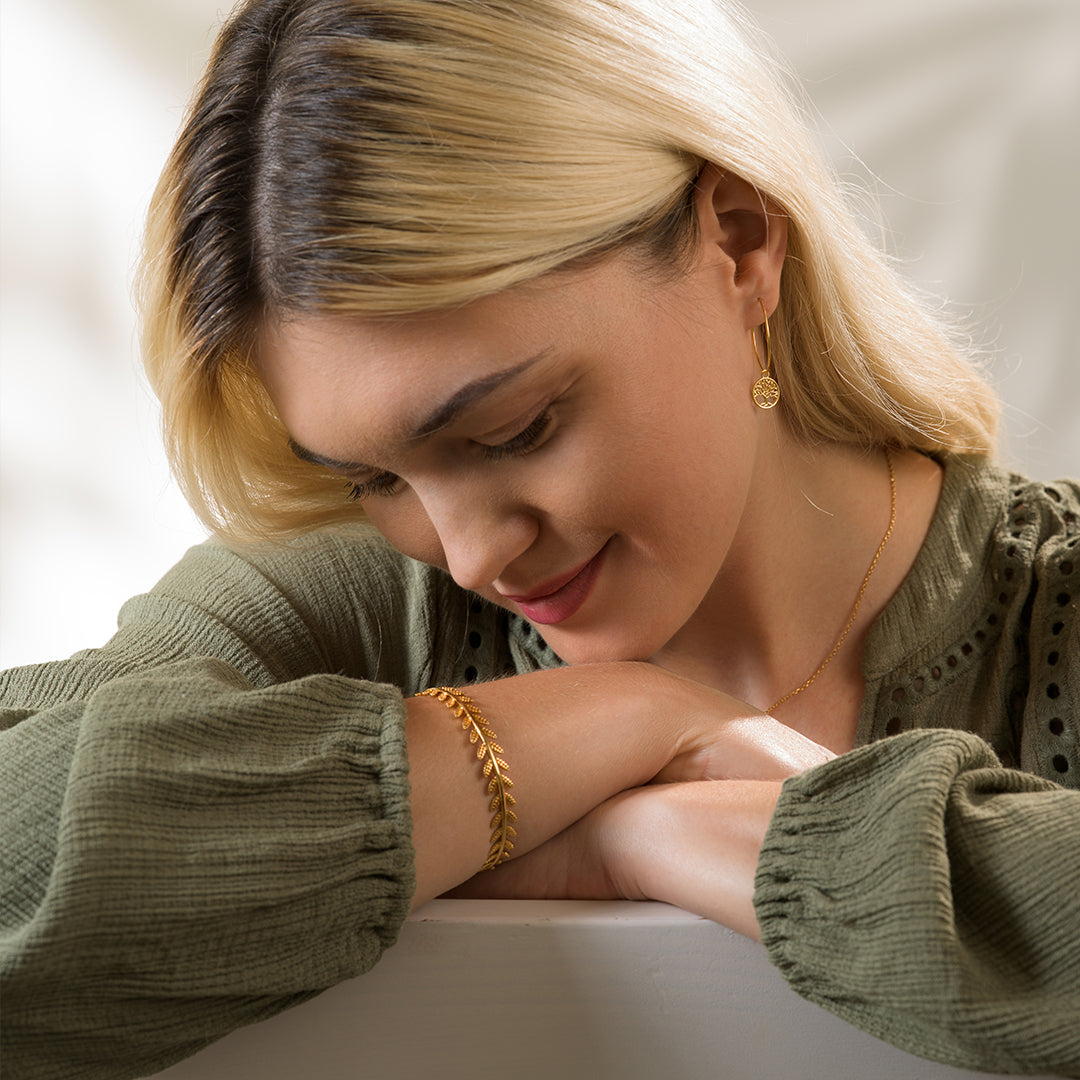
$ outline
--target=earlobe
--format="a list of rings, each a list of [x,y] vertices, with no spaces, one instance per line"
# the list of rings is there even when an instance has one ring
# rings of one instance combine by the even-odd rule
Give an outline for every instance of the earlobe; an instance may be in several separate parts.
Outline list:
[[[748,311],[756,311],[758,298],[762,298],[770,312],[779,301],[779,281],[787,246],[787,215],[749,183],[712,165],[707,165],[699,175],[697,193],[700,234],[703,244],[723,254],[730,265],[731,283],[752,304]]]

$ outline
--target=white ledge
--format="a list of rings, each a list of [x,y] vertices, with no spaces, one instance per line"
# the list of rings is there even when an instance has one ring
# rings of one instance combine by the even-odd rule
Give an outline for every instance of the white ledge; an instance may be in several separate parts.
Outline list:
[[[497,1076],[515,1080],[769,1080],[986,1080],[990,1075],[927,1062],[879,1041],[798,997],[769,963],[762,947],[709,921],[660,903],[436,900],[411,916],[399,940],[374,970],[272,1019],[235,1032],[196,1056],[157,1075],[160,1080],[354,1080],[482,1080]]]

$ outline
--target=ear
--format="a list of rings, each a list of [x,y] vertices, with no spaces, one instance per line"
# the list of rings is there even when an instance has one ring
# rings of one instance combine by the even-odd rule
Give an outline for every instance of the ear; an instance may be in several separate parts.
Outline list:
[[[726,287],[734,291],[734,297],[745,308],[747,330],[761,324],[760,297],[770,315],[779,302],[780,277],[787,248],[787,217],[779,207],[746,181],[711,164],[704,167],[697,181],[696,202],[702,256],[719,265]]]

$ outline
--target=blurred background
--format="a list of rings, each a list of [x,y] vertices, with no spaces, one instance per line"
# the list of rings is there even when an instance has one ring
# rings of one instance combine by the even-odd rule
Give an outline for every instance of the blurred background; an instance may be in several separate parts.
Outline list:
[[[1,0],[0,34],[0,667],[57,658],[108,639],[122,600],[149,587],[202,533],[170,480],[159,445],[156,410],[139,372],[130,289],[143,215],[152,189],[227,4],[211,0]],[[1080,473],[1080,373],[1073,325],[1080,292],[1080,4],[1075,0],[871,0],[750,0],[750,8],[803,80],[827,150],[845,180],[874,193],[886,223],[885,242],[906,264],[911,276],[972,319],[991,354],[992,375],[1007,402],[1005,462],[1042,477]]]

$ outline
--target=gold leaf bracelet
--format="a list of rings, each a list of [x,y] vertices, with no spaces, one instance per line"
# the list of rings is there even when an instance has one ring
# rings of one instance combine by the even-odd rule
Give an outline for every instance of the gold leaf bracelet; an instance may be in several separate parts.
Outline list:
[[[517,820],[514,797],[509,790],[513,784],[507,772],[509,766],[501,756],[504,752],[476,703],[458,689],[451,687],[432,687],[415,695],[432,697],[444,703],[461,722],[462,729],[468,731],[469,742],[476,747],[477,760],[482,761],[487,793],[492,798],[488,809],[493,815],[491,822],[492,834],[489,854],[480,869],[489,871],[510,858],[516,831],[514,824]]]

